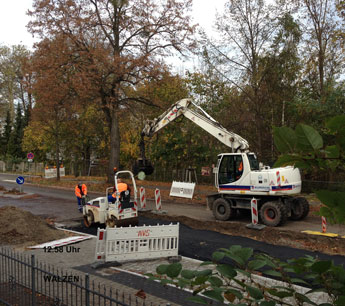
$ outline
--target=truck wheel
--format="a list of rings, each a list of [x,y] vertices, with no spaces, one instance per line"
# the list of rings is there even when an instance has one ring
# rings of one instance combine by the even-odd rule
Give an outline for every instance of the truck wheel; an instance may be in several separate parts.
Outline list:
[[[301,220],[303,219],[308,215],[309,211],[309,204],[308,202],[305,198],[301,197],[296,197],[298,198],[293,198],[291,205],[291,215],[290,219],[295,220]]]
[[[265,202],[260,209],[260,216],[262,221],[265,225],[274,227],[280,225],[281,225],[286,222],[287,216],[286,207],[280,202]]]
[[[218,198],[220,199],[215,200],[213,204],[213,213],[216,219],[218,220],[225,221],[229,219],[234,216],[236,212],[235,210],[231,208],[230,203],[226,200],[222,198]]]
[[[94,216],[92,211],[87,211],[89,212],[85,215],[84,216],[84,223],[85,227],[89,228],[90,227],[91,227],[94,222]]]

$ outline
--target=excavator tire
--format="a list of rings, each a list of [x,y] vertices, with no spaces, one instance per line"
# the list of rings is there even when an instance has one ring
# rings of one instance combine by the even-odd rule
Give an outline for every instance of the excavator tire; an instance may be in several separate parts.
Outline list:
[[[85,227],[89,228],[90,227],[94,224],[94,217],[93,212],[89,210],[87,214],[85,215],[84,216],[84,223]]]
[[[291,214],[290,219],[295,221],[304,219],[308,214],[309,212],[309,204],[307,200],[305,198],[301,197],[295,197],[297,198],[293,198],[291,205]]]
[[[229,201],[223,198],[218,198],[220,199],[215,200],[213,204],[213,213],[216,219],[219,220],[224,221],[228,220],[236,215],[236,210],[232,209],[230,204]]]
[[[260,216],[262,221],[265,225],[273,227],[284,224],[287,219],[287,212],[286,207],[283,203],[276,201],[271,201],[263,204],[260,209]]]

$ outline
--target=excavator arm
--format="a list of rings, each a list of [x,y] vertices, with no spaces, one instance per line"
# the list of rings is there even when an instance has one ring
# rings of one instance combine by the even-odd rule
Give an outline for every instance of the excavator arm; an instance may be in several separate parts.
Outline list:
[[[218,122],[205,112],[202,108],[197,105],[190,99],[182,99],[173,105],[161,115],[153,120],[147,120],[142,131],[142,136],[152,137],[156,133],[168,124],[182,115],[187,118],[213,136],[221,142],[232,149],[232,152],[242,152],[248,150],[249,146],[247,141],[240,136],[227,130]]]
[[[145,144],[144,137],[151,137],[160,130],[179,117],[183,116],[187,118],[216,138],[225,145],[231,148],[232,152],[243,152],[248,150],[249,146],[247,141],[238,135],[225,129],[219,122],[214,119],[190,99],[182,99],[171,106],[171,107],[158,117],[152,120],[147,120],[141,134],[141,140],[139,145],[140,149],[141,158],[139,158],[133,166],[133,171],[136,175],[139,171],[144,171],[146,175],[152,174],[154,169],[150,161],[145,157]]]

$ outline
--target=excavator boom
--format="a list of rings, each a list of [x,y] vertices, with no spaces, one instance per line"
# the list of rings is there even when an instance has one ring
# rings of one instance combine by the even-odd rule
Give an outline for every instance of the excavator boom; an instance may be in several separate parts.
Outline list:
[[[240,152],[247,151],[249,147],[248,142],[240,136],[227,130],[217,121],[210,116],[190,99],[182,99],[173,105],[161,115],[153,120],[147,120],[142,132],[142,136],[152,137],[157,132],[174,120],[182,115],[190,120],[216,138],[221,142],[232,149],[232,152]]]

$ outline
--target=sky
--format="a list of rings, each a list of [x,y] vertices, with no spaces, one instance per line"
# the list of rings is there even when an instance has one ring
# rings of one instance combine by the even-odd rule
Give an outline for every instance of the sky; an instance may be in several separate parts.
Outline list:
[[[27,32],[26,26],[30,19],[26,14],[27,10],[31,8],[32,0],[3,0],[1,4],[0,17],[0,44],[9,46],[18,44],[22,44],[31,49],[34,42],[34,39],[31,34]],[[193,0],[193,13],[194,21],[204,28],[208,33],[212,33],[212,26],[214,22],[216,10],[221,11],[226,0],[215,0],[211,1],[201,0]]]

